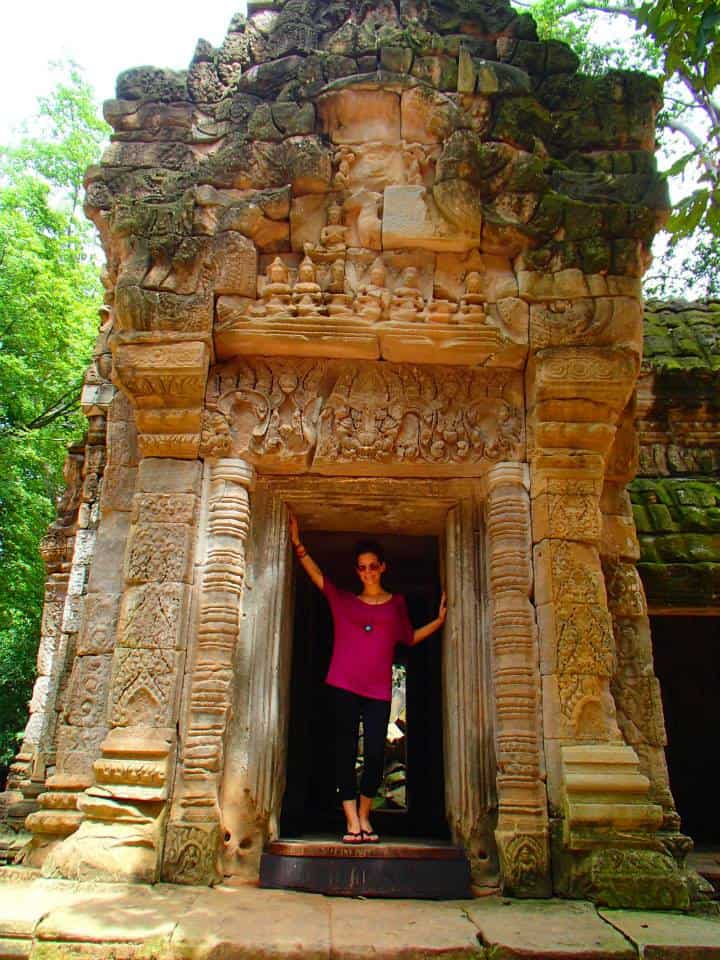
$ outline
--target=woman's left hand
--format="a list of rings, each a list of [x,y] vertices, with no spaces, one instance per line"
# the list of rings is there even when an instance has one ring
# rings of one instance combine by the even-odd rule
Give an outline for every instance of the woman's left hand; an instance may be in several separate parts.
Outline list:
[[[438,613],[438,619],[443,625],[445,621],[447,614],[447,594],[443,591],[440,602]]]

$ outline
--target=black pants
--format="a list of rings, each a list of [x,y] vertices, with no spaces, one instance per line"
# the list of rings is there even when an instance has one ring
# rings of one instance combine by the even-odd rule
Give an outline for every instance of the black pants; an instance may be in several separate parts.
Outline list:
[[[357,754],[360,719],[363,723],[363,748],[364,758],[363,771],[360,783],[360,793],[368,797],[374,796],[382,780],[384,763],[384,750],[391,705],[389,701],[368,698],[339,688],[333,688],[335,711],[336,778],[341,801],[356,799],[357,790],[355,767]]]

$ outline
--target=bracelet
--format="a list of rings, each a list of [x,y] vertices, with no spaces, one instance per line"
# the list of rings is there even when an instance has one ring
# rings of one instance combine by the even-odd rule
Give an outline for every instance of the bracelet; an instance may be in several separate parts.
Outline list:
[[[293,548],[298,559],[300,560],[307,556],[308,552],[302,543],[299,543],[293,547]]]

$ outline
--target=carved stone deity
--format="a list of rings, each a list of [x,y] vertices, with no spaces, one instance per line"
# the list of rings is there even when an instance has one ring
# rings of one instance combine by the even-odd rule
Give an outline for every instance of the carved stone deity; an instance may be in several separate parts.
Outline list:
[[[291,316],[296,314],[292,296],[292,289],[289,282],[289,274],[287,266],[280,257],[276,257],[274,261],[268,266],[266,274],[266,282],[262,292],[262,303],[258,312],[261,315],[270,317],[277,316]]]
[[[390,298],[390,293],[386,286],[386,271],[382,259],[378,257],[374,262],[370,270],[369,281],[361,286],[356,297],[356,310],[358,314],[368,320],[375,322],[386,319]]]
[[[440,284],[436,282],[433,297],[428,306],[428,320],[432,322],[442,323],[457,322],[457,316],[458,304],[452,300],[448,291]]]
[[[345,273],[345,259],[337,259],[332,263],[330,273],[331,279],[325,296],[328,314],[332,316],[344,316],[351,315],[353,298],[347,291]]]
[[[343,224],[342,218],[343,214],[342,208],[337,202],[332,202],[328,209],[328,221],[326,226],[322,228],[318,245],[308,242],[304,244],[304,251],[306,255],[312,258],[314,262],[333,262],[339,257],[344,257],[347,246],[347,239],[348,227]]]
[[[425,302],[419,288],[420,280],[418,268],[410,266],[401,273],[399,285],[395,288],[390,307],[390,320],[400,322],[415,322],[424,318]]]
[[[477,271],[471,271],[466,278],[466,291],[460,302],[459,317],[460,323],[484,323],[487,318],[484,309],[485,303],[483,275]]]
[[[296,314],[302,317],[325,313],[322,291],[316,280],[314,263],[310,257],[306,256],[300,265],[297,280],[293,289],[293,302]]]

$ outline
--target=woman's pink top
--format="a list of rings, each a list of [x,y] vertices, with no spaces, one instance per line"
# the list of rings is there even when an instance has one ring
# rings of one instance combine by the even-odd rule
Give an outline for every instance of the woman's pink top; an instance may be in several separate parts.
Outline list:
[[[350,592],[339,589],[324,575],[323,591],[330,605],[334,624],[334,646],[326,683],[372,699],[390,700],[392,693],[392,668],[394,649],[398,642],[411,646],[413,639],[413,631],[404,597],[395,593],[389,601],[375,605],[366,603]]]

